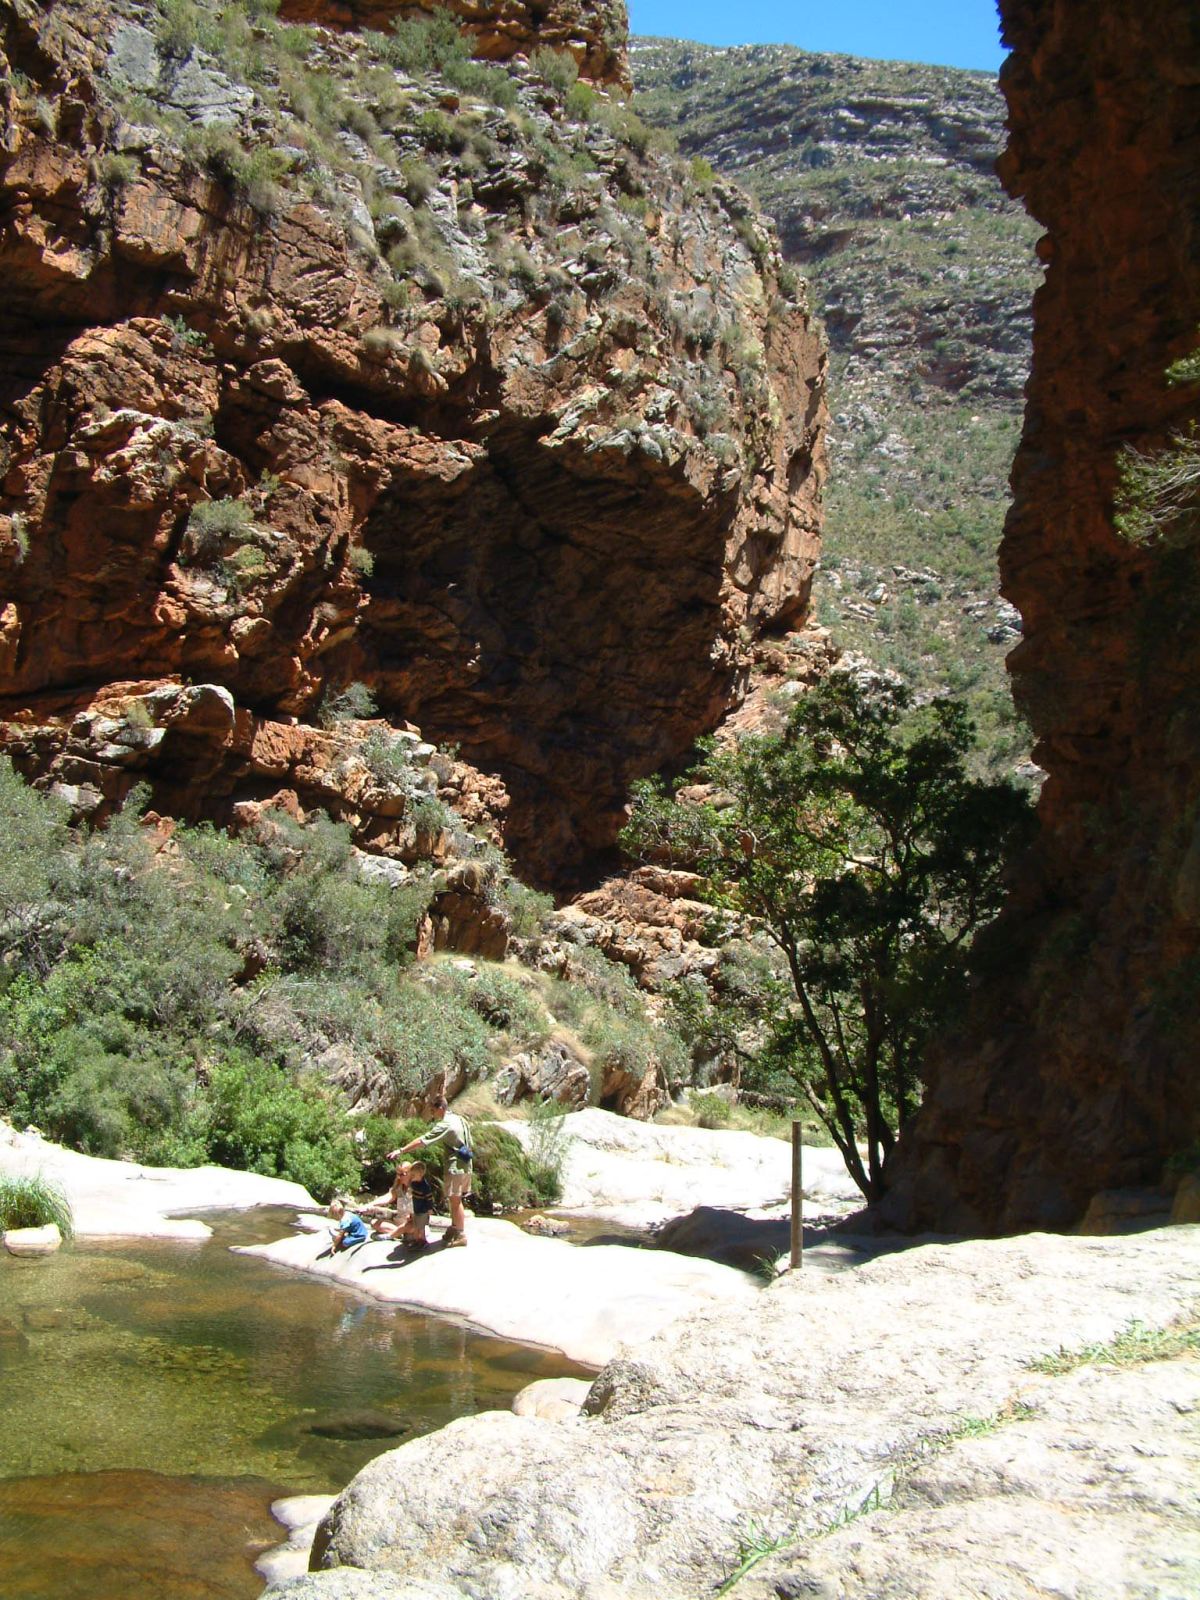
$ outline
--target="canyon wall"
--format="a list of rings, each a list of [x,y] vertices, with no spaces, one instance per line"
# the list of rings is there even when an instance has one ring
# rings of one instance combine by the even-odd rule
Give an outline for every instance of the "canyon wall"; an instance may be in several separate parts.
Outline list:
[[[565,882],[614,839],[630,779],[679,759],[742,693],[755,637],[803,617],[817,547],[824,462],[824,349],[799,286],[782,284],[776,243],[736,189],[697,183],[619,100],[538,67],[536,29],[507,67],[449,58],[416,69],[387,37],[346,27],[358,10],[312,14],[339,27],[282,25],[250,8],[197,3],[166,15],[142,2],[46,6],[2,0],[4,138],[0,147],[0,729],[19,768],[96,817],[146,781],[160,810],[223,821],[283,790],[349,819],[361,841],[386,848],[389,821],[316,732],[351,685],[365,684],[388,720],[458,750],[490,789],[506,844],[531,876]],[[622,6],[514,4],[486,10],[494,26],[540,14],[555,45],[569,16],[619,31]]]
[[[1040,838],[1031,858],[1017,865],[1010,905],[979,949],[980,982],[966,1023],[936,1050],[927,1102],[903,1142],[883,1214],[900,1226],[993,1231],[1076,1224],[1097,1191],[1159,1183],[1166,1158],[1195,1144],[1200,1131],[1200,556],[1195,544],[1134,546],[1113,527],[1122,451],[1160,451],[1197,416],[1197,384],[1168,382],[1167,368],[1196,349],[1200,324],[1200,17],[1189,0],[1168,0],[1139,12],[1119,0],[1001,0],[1005,34],[1013,52],[1002,73],[1011,132],[1000,175],[1048,231],[1039,248],[1047,276],[1035,299],[1033,369],[1001,556],[1002,592],[1021,609],[1025,637],[1008,659],[1015,694],[1037,733],[1036,758],[1049,774],[1040,804]]]
[[[385,29],[397,19],[421,18],[441,9],[451,12],[470,36],[477,56],[502,61],[543,48],[569,51],[577,63],[581,77],[599,83],[628,86],[627,11],[624,0],[507,0],[499,6],[491,0],[280,0],[279,17],[288,22],[316,23],[327,27]]]

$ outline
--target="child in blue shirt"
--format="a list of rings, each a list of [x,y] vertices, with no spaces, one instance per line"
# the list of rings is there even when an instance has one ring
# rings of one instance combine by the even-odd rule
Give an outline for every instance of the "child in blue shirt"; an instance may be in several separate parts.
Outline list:
[[[367,1226],[358,1215],[347,1210],[345,1202],[339,1197],[332,1200],[327,1210],[335,1225],[331,1230],[332,1248],[335,1252],[347,1249],[366,1242],[369,1236]]]

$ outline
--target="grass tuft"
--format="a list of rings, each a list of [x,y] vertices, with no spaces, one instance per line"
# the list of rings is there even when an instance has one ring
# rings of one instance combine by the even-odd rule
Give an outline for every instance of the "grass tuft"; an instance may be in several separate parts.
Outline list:
[[[32,1228],[56,1224],[64,1240],[70,1240],[74,1233],[72,1211],[66,1196],[60,1187],[38,1174],[33,1176],[0,1176],[0,1230]]]
[[[1102,1364],[1127,1367],[1176,1358],[1184,1354],[1200,1352],[1200,1313],[1194,1312],[1158,1329],[1149,1328],[1139,1320],[1133,1320],[1110,1341],[1090,1344],[1073,1351],[1061,1346],[1057,1351],[1029,1362],[1030,1370],[1051,1375],[1063,1375],[1085,1365]]]

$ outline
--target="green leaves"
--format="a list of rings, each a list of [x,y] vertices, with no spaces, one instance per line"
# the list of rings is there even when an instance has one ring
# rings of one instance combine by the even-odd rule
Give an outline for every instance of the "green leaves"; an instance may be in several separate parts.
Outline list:
[[[951,1012],[965,987],[969,936],[1000,907],[1004,864],[1029,829],[1029,803],[1015,785],[977,782],[967,774],[972,732],[963,706],[948,699],[917,708],[902,685],[877,678],[864,686],[848,674],[834,674],[798,702],[782,732],[748,738],[733,750],[714,751],[691,781],[710,785],[708,802],[680,806],[659,785],[640,788],[624,841],[641,855],[685,864],[706,876],[708,897],[748,918],[780,952],[791,986],[775,1007],[770,1039],[756,1067],[777,1085],[782,1064],[830,1131],[864,1193],[873,1199],[881,1192],[883,1162],[899,1127],[916,1109],[921,1053],[931,1031]]]

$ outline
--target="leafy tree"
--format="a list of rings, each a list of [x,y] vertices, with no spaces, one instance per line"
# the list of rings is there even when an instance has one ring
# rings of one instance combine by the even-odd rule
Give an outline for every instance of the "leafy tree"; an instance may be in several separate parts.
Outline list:
[[[0,973],[16,960],[40,976],[49,971],[62,952],[61,923],[74,899],[73,862],[65,853],[69,835],[66,807],[55,800],[36,793],[16,774],[8,756],[0,756],[0,919]]]
[[[361,1168],[347,1121],[328,1091],[311,1077],[295,1080],[274,1065],[233,1050],[210,1066],[208,1081],[184,1130],[201,1142],[209,1158],[227,1166],[272,1176],[286,1176],[303,1184],[317,1199],[326,1200],[336,1191],[356,1186]]]
[[[848,674],[834,674],[796,704],[782,732],[748,738],[732,751],[710,751],[698,778],[712,786],[705,804],[682,806],[653,782],[640,787],[624,842],[639,855],[683,860],[704,874],[711,900],[757,925],[778,951],[783,982],[774,986],[769,1043],[757,1066],[760,1076],[784,1076],[797,1085],[835,1141],[852,1176],[869,1200],[881,1195],[883,1164],[899,1130],[918,1105],[922,1051],[932,1030],[959,1000],[967,980],[970,937],[1000,907],[1004,863],[1025,839],[1030,823],[1030,802],[1014,784],[972,780],[965,768],[973,734],[962,705],[945,699],[916,710],[905,688],[879,679],[865,689]]]

